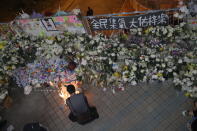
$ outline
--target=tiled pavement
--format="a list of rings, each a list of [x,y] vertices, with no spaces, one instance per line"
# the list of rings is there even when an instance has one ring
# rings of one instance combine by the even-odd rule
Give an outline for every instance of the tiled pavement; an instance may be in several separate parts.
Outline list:
[[[181,115],[181,111],[187,109],[191,109],[192,107],[191,101],[182,94],[174,90],[169,82],[164,83],[140,84],[136,86],[131,86],[126,88],[125,91],[118,92],[114,94],[109,90],[103,93],[102,89],[92,87],[88,89],[85,93],[91,105],[95,105],[96,106],[100,116],[100,118],[86,125],[82,126],[76,123],[70,122],[68,118],[69,109],[65,106],[63,106],[63,100],[59,97],[57,92],[45,92],[41,97],[45,102],[38,106],[44,106],[43,111],[39,111],[40,116],[36,119],[44,125],[48,127],[50,131],[187,131],[186,127],[186,123],[189,119],[188,117],[184,117]],[[20,120],[21,119],[26,116],[21,116]],[[32,114],[28,117],[31,119]],[[20,128],[15,125],[18,130]],[[9,114],[9,112],[6,113]]]
[[[45,93],[46,98],[49,103],[49,107],[46,109],[48,110],[43,119],[42,122],[49,127],[51,131],[89,131],[185,131],[187,130],[185,126],[189,118],[184,118],[181,114],[182,110],[191,108],[191,101],[185,97],[180,93],[176,92],[169,83],[155,83],[147,85],[148,84],[141,84],[134,87],[127,87],[125,91],[121,92],[118,92],[114,94],[108,91],[104,92],[100,89],[96,88],[90,88],[86,94],[90,103],[96,106],[100,115],[100,118],[85,126],[81,126],[76,123],[72,123],[68,120],[67,116],[69,112],[68,107],[61,108],[63,101],[58,97],[57,93]]]

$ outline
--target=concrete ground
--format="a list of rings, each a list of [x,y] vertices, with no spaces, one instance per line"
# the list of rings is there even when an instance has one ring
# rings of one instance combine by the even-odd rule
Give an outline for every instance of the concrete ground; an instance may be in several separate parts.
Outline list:
[[[86,125],[82,126],[76,123],[72,123],[68,118],[69,110],[66,106],[63,105],[63,100],[59,97],[57,92],[33,92],[28,96],[24,96],[22,90],[15,90],[14,94],[17,96],[13,96],[14,102],[13,106],[9,109],[2,112],[4,117],[12,123],[15,127],[16,131],[22,131],[22,128],[25,123],[38,121],[49,128],[49,131],[187,131],[186,126],[187,121],[191,118],[187,117],[184,117],[180,114],[183,110],[192,108],[192,104],[190,99],[186,98],[183,94],[174,90],[170,82],[166,82],[163,83],[140,84],[136,86],[131,86],[126,88],[125,91],[121,91],[114,94],[109,90],[105,92],[101,89],[92,87],[92,88],[87,89],[86,94],[91,105],[95,105],[96,106],[100,116],[100,118]]]

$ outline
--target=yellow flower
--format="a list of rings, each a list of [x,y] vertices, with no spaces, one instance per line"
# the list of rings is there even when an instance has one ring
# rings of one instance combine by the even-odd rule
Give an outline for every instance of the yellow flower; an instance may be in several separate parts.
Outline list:
[[[119,78],[120,76],[121,78],[121,74],[118,72],[116,72],[112,75]]]
[[[126,40],[127,38],[128,40],[128,37],[125,33],[124,35],[123,33],[122,38]]]
[[[123,70],[128,70],[128,66],[125,65],[123,68]]]
[[[154,28],[150,27],[145,30],[145,34],[148,34],[151,30],[152,32],[152,29]]]
[[[6,41],[1,41],[0,44],[0,49],[3,49],[5,47],[6,43]]]
[[[162,51],[165,49],[163,48],[158,49],[161,51]]]
[[[149,29],[148,28],[145,30],[145,34],[148,34],[149,33]]]
[[[162,77],[164,75],[161,73],[157,73],[158,78],[159,77]]]
[[[4,45],[0,44],[0,49],[3,49],[4,47]]]
[[[187,97],[190,97],[191,94],[187,92],[188,93],[185,93],[186,98]]]
[[[53,36],[51,36],[46,39],[50,40],[55,40],[55,37]]]
[[[7,66],[8,71],[9,70],[12,70],[12,66]]]

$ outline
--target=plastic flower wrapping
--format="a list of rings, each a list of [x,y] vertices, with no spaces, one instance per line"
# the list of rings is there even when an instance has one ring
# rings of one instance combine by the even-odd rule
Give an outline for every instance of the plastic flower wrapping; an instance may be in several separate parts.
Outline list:
[[[9,83],[9,78],[14,78],[14,79],[20,87],[26,87],[27,94],[31,89],[29,86],[36,87],[40,87],[43,83],[51,81],[54,83],[60,79],[64,81],[77,79],[85,83],[89,82],[91,86],[95,86],[101,88],[106,91],[106,88],[110,88],[114,94],[117,91],[122,90],[129,85],[135,86],[137,84],[141,82],[147,82],[158,81],[163,82],[171,78],[176,87],[188,93],[194,98],[197,93],[197,84],[196,80],[197,68],[197,31],[187,29],[186,23],[180,23],[179,25],[173,26],[161,26],[145,28],[131,29],[129,34],[125,37],[119,36],[118,35],[108,38],[103,35],[99,34],[92,36],[85,34],[72,34],[66,31],[64,34],[53,37],[31,37],[24,34],[8,39],[0,39],[0,59],[1,63],[0,70],[0,84],[2,87],[5,83]],[[74,61],[77,63],[77,67],[74,72],[69,73],[65,67],[69,61]]]

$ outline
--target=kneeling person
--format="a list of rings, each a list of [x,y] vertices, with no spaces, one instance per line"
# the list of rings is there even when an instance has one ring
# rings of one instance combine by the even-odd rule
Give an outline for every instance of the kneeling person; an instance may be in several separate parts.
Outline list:
[[[85,124],[99,117],[99,116],[95,107],[90,107],[89,105],[86,97],[83,93],[75,94],[75,87],[72,85],[68,85],[67,88],[67,90],[70,95],[70,96],[66,101],[67,105],[68,105],[71,112],[69,115],[69,119],[74,122],[76,122],[76,121],[80,124]]]

